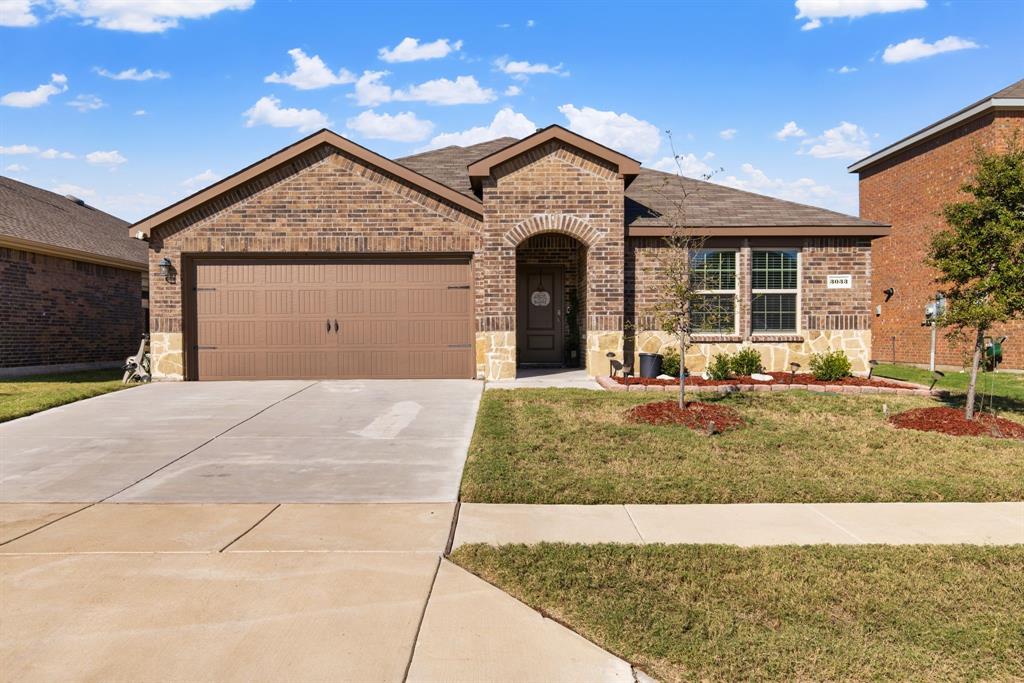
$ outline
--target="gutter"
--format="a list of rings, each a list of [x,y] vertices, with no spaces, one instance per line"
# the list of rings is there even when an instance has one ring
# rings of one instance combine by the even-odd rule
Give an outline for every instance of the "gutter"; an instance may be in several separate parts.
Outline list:
[[[9,236],[0,236],[0,248],[6,248],[76,261],[112,267],[120,269],[141,272],[148,272],[148,266],[147,262],[139,262],[46,244]]]

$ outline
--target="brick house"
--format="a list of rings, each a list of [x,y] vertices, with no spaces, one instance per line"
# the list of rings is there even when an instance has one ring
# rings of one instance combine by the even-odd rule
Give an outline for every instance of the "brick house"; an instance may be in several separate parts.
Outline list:
[[[863,371],[870,353],[871,238],[889,233],[884,224],[641,168],[637,161],[555,125],[520,140],[505,138],[466,147],[449,147],[391,161],[325,129],[133,225],[130,232],[149,238],[154,375],[164,379],[451,377],[511,379],[520,365],[581,364],[592,375],[607,373],[609,352],[621,359],[671,346],[671,339],[650,328],[647,310],[657,291],[658,253],[675,224],[708,236],[707,249],[695,256],[713,288],[705,300],[727,312],[702,334],[686,364],[699,371],[714,353],[754,344],[770,369],[787,369],[790,360],[806,364],[809,353],[841,347]],[[686,212],[681,218],[676,206],[685,198]],[[158,276],[161,261],[169,275]]]
[[[144,292],[147,280],[147,255],[145,246],[127,235],[127,222],[89,206],[79,199],[64,196],[0,176],[0,365],[0,376],[121,366],[125,358],[136,351],[145,325]]]
[[[1024,145],[1024,80],[1021,80],[851,165],[848,170],[859,174],[860,210],[864,218],[892,224],[891,234],[874,242],[872,260],[875,286],[872,291],[872,305],[881,307],[881,314],[871,321],[876,359],[922,365],[930,363],[930,328],[922,326],[925,305],[934,300],[936,291],[935,272],[924,263],[931,237],[946,227],[940,212],[944,204],[965,198],[959,188],[971,175],[975,150],[1002,151],[1015,133]],[[1015,322],[994,332],[994,336],[1008,335],[1002,367],[1024,369],[1024,322]],[[937,342],[936,363],[941,366],[962,367],[968,348],[948,342],[940,332]],[[895,292],[888,302],[883,293],[889,287]]]

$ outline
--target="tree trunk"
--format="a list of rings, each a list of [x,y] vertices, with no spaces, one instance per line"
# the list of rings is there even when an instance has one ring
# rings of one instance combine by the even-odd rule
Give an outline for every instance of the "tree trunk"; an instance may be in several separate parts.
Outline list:
[[[685,371],[686,339],[684,333],[679,333],[679,351],[680,355],[679,370],[679,380],[680,384],[679,397],[679,409],[685,409]]]
[[[977,380],[984,344],[985,328],[978,328],[976,335],[975,346],[973,352],[971,371],[966,400],[965,411],[965,418],[969,421],[974,418],[974,414],[976,391]]]

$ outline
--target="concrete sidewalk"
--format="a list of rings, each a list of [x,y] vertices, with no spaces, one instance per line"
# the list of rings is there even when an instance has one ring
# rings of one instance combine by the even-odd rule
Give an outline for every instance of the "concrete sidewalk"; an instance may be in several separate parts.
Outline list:
[[[462,503],[453,546],[474,543],[499,544],[553,542],[578,543],[714,543],[747,546],[799,544],[1024,544],[1024,502],[998,502],[994,503],[865,503],[682,505],[505,505]]]

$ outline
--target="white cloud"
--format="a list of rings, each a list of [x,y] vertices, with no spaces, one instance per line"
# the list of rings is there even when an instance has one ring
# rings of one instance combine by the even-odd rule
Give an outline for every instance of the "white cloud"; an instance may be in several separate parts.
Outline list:
[[[39,157],[43,159],[75,159],[77,156],[69,152],[63,152],[53,148],[49,148],[39,153]]]
[[[32,0],[0,0],[0,26],[13,27],[26,27],[38,25],[38,19],[33,13],[31,8],[33,4]]]
[[[201,19],[225,10],[246,10],[253,6],[255,0],[56,0],[60,13],[81,17],[86,24],[104,29],[148,33],[160,33],[178,26],[181,19]]]
[[[824,131],[820,136],[806,139],[801,142],[802,148],[800,153],[823,159],[836,158],[857,159],[867,155],[870,150],[869,136],[864,129],[855,124],[843,121],[836,127]]]
[[[515,79],[524,80],[533,75],[548,74],[566,77],[571,74],[563,69],[563,64],[559,64],[552,66],[545,63],[531,63],[527,61],[510,61],[507,56],[503,56],[495,60],[494,64],[499,70]]]
[[[26,167],[20,164],[14,163],[6,166],[4,170],[11,173],[19,173],[28,170]]]
[[[128,160],[117,150],[109,151],[95,151],[88,154],[85,157],[88,163],[96,165],[101,165],[116,166],[124,163]]]
[[[503,94],[506,96],[511,97],[520,95],[522,93],[522,89],[518,86],[514,85],[509,85],[506,89]]]
[[[8,93],[0,99],[0,104],[13,107],[28,108],[40,106],[46,103],[51,96],[65,92],[68,88],[66,75],[53,73],[49,83],[40,85],[31,91],[16,91]]]
[[[51,191],[63,195],[71,195],[80,198],[86,198],[93,197],[97,194],[94,190],[69,183],[62,183],[51,188]]]
[[[975,49],[980,47],[977,43],[955,36],[948,36],[930,44],[919,38],[910,39],[898,44],[887,46],[882,56],[883,61],[887,63],[901,63],[934,56],[943,53],[969,49]]]
[[[114,80],[146,81],[154,79],[159,80],[164,80],[170,78],[170,73],[161,70],[155,71],[148,69],[141,71],[134,67],[117,72],[112,72],[104,68],[96,67],[93,70],[100,76]]]
[[[498,24],[497,27],[503,29],[507,29],[511,27],[511,24],[507,23],[501,23],[503,24]]]
[[[737,129],[732,128],[728,128],[723,130],[719,132],[719,137],[724,140],[730,140],[734,139],[737,133]]]
[[[22,144],[17,145],[7,146],[0,146],[0,154],[5,155],[19,155],[34,154],[39,152],[39,147]]]
[[[481,87],[474,76],[458,76],[454,81],[444,78],[436,79],[402,89],[393,89],[380,81],[390,72],[384,71],[365,71],[356,83],[354,97],[360,106],[373,106],[394,101],[417,101],[437,105],[477,104],[490,102],[496,99],[496,93],[491,89]]]
[[[99,109],[105,106],[103,100],[97,96],[92,94],[80,94],[67,104],[82,113]]]
[[[533,28],[536,24],[535,20],[531,19],[528,19],[526,23],[526,27],[529,28]]]
[[[149,113],[145,110],[143,109],[139,109],[134,112],[133,111],[133,116],[145,116]]]
[[[805,31],[816,29],[820,27],[823,19],[847,18],[851,19],[863,17],[871,14],[897,12],[924,8],[928,5],[926,0],[796,0],[795,6],[798,11],[797,20],[805,19],[808,21],[800,28]]]
[[[412,112],[405,112],[394,115],[385,114],[378,114],[371,109],[362,112],[358,115],[347,120],[346,124],[348,128],[365,138],[372,139],[382,139],[403,142],[411,142],[423,140],[429,136],[433,130],[434,124],[427,120],[420,119]]]
[[[331,86],[352,83],[356,80],[354,75],[342,67],[336,74],[330,70],[318,55],[307,56],[301,48],[295,48],[288,51],[293,61],[295,70],[289,74],[280,74],[275,72],[265,77],[264,82],[290,85],[301,90],[319,89]]]
[[[267,125],[280,128],[295,128],[300,132],[311,132],[330,125],[326,116],[318,110],[314,109],[281,108],[279,99],[272,96],[266,96],[259,99],[250,109],[243,113],[246,118],[245,127],[253,127],[259,125]]]
[[[206,170],[194,176],[188,178],[181,182],[181,186],[191,189],[199,187],[204,187],[220,179],[222,177],[210,169],[206,169]]]
[[[847,74],[857,72],[858,68],[854,67],[850,67],[845,65],[837,69],[830,69],[830,71],[840,74]]]
[[[627,113],[619,114],[613,111],[602,111],[588,107],[578,108],[571,104],[566,104],[557,108],[568,120],[569,128],[581,135],[592,139],[610,148],[640,157],[651,157],[657,152],[661,144],[659,129],[649,122],[638,119]]]
[[[448,39],[439,39],[429,43],[420,44],[417,38],[407,37],[391,50],[385,47],[379,48],[378,55],[381,60],[390,63],[408,62],[443,58],[452,52],[461,50],[463,44],[461,40],[450,43]]]
[[[649,165],[652,169],[682,175],[688,177],[699,179],[709,176],[713,171],[712,167],[691,153],[674,156],[666,156]],[[709,153],[704,156],[705,160],[713,157],[713,153]]]
[[[780,130],[775,133],[775,137],[779,140],[784,140],[791,137],[806,137],[806,132],[797,125],[795,121],[789,121]]]
[[[779,178],[773,178],[751,164],[747,163],[741,165],[743,175],[738,177],[736,175],[716,176],[714,182],[731,187],[791,201],[822,206],[836,210],[850,212],[855,209],[855,201],[852,196],[838,192],[829,185],[820,183],[808,177],[804,177],[793,180],[786,180]]]
[[[475,127],[459,132],[443,133],[434,137],[424,149],[434,149],[452,145],[467,146],[506,136],[510,137],[521,138],[536,132],[537,126],[524,115],[516,112],[509,106],[499,111],[489,125]]]

